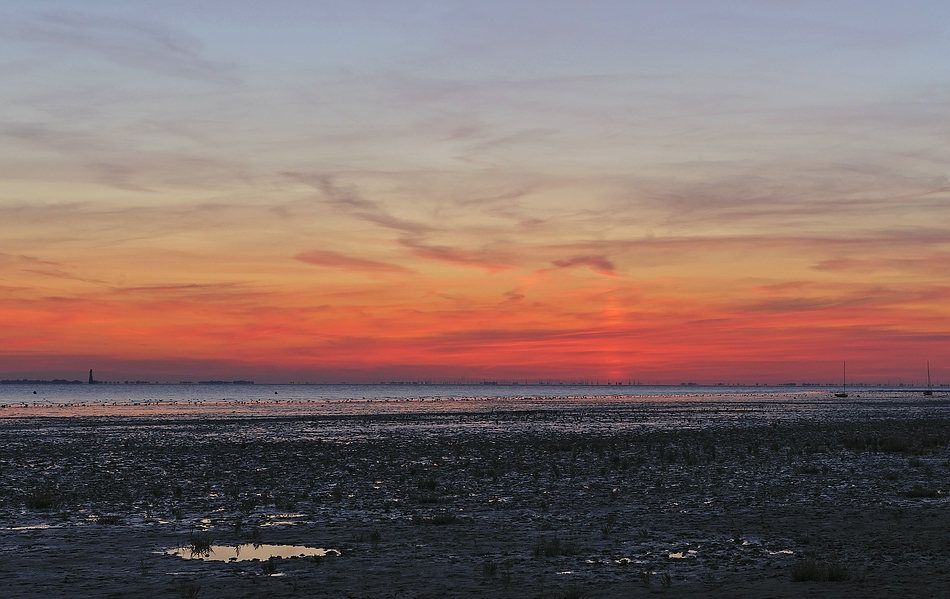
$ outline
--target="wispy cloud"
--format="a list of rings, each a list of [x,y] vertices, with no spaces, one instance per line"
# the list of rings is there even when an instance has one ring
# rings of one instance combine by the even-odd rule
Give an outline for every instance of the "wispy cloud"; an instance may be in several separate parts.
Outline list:
[[[32,256],[0,252],[0,265],[9,265],[24,273],[28,273],[56,279],[71,280],[97,285],[108,285],[106,281],[92,277],[88,277],[77,274],[76,269],[70,265],[55,261],[45,260]]]
[[[38,258],[34,256],[30,256],[21,254],[13,254],[2,252],[0,252],[0,262],[16,263],[21,264],[53,266],[61,266],[59,262],[44,260]]]
[[[406,233],[419,234],[432,232],[435,228],[426,224],[397,217],[393,215],[379,202],[365,199],[352,187],[342,187],[335,184],[331,176],[325,175],[302,175],[295,173],[284,173],[289,177],[306,182],[322,192],[330,204],[358,218],[386,228]]]
[[[313,250],[296,254],[293,259],[312,265],[358,272],[379,273],[407,273],[412,271],[399,265],[364,259],[347,256],[336,252],[321,250]]]
[[[0,37],[21,41],[55,45],[71,51],[86,52],[118,65],[160,73],[165,75],[218,83],[238,83],[240,79],[233,64],[209,60],[202,57],[203,45],[201,41],[187,34],[156,23],[61,10],[55,13],[42,13],[24,17],[5,15],[0,18]]]
[[[890,257],[872,258],[835,258],[823,260],[815,264],[812,268],[819,271],[842,272],[865,274],[886,271],[916,275],[921,274],[936,277],[941,277],[950,271],[950,254],[944,253],[928,253],[920,256],[899,258]]]
[[[406,238],[398,242],[414,255],[427,259],[445,262],[457,265],[482,269],[492,272],[502,271],[512,269],[514,265],[511,258],[506,252],[490,248],[468,249],[453,246],[432,244],[427,243],[414,239]]]
[[[82,276],[65,270],[52,268],[25,268],[23,272],[27,272],[53,278],[77,281],[97,285],[108,285],[107,281],[101,279]]]
[[[131,127],[122,133],[133,133],[133,141],[93,128],[77,126],[82,120],[73,118],[57,124],[0,122],[0,138],[29,150],[38,150],[56,155],[60,165],[55,173],[50,173],[46,161],[36,161],[32,152],[20,154],[15,162],[0,167],[0,176],[40,179],[46,181],[67,180],[73,183],[85,183],[91,181],[121,190],[148,193],[164,187],[216,188],[248,180],[246,167],[238,161],[220,157],[210,157],[192,149],[173,151],[155,149],[150,143],[157,136],[141,127]]]
[[[581,256],[576,256],[566,259],[555,260],[551,263],[558,269],[570,268],[576,266],[587,266],[595,273],[607,276],[617,276],[613,262],[605,256],[589,255],[583,255]]]

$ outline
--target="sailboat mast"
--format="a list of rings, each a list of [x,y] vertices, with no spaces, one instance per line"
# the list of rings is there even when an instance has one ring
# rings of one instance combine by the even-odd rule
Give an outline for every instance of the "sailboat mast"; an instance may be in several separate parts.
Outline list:
[[[842,388],[841,392],[836,392],[835,396],[840,398],[844,398],[848,397],[846,389],[847,385],[846,370],[846,361],[843,361],[843,371],[842,384]]]
[[[922,392],[926,396],[932,396],[933,394],[931,377],[930,373],[930,369],[929,360],[927,362],[928,384],[927,389]]]

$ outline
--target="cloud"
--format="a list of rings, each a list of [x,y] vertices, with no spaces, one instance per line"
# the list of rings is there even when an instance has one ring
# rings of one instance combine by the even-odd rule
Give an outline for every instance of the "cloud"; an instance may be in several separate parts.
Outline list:
[[[314,250],[296,254],[293,259],[312,265],[351,271],[377,273],[381,272],[402,273],[414,272],[399,265],[346,256],[332,251]]]
[[[922,256],[902,257],[878,257],[857,259],[849,258],[838,258],[823,260],[811,267],[815,270],[835,272],[848,272],[860,274],[887,271],[893,271],[905,274],[913,273],[932,277],[941,278],[950,270],[950,254],[946,253],[933,252]]]
[[[36,257],[20,254],[13,254],[2,252],[0,252],[0,262],[9,262],[24,263],[34,265],[57,266],[61,266],[60,263],[52,261],[42,260]]]
[[[479,268],[494,272],[513,269],[513,266],[509,259],[500,252],[488,249],[470,250],[444,245],[430,245],[414,239],[401,239],[400,244],[409,249],[412,254],[425,258],[470,267]]]
[[[295,173],[285,173],[285,175],[305,182],[321,191],[327,198],[329,203],[363,220],[391,229],[406,233],[421,234],[433,231],[434,228],[426,224],[399,218],[391,214],[378,202],[364,199],[352,188],[345,188],[335,185],[330,176],[308,176]]]
[[[79,276],[60,269],[50,268],[28,268],[23,271],[27,272],[53,278],[78,281],[96,285],[108,285],[107,281],[101,279]]]
[[[78,281],[98,285],[107,285],[106,281],[99,279],[80,276],[68,271],[74,267],[59,262],[43,260],[33,256],[0,252],[0,264],[19,265],[22,272],[30,273],[53,278]]]
[[[198,291],[199,292],[229,290],[242,287],[242,283],[232,282],[225,282],[221,283],[195,283],[173,284],[145,285],[117,287],[116,291],[137,293],[140,292],[147,294],[156,294],[190,292]]]
[[[205,157],[192,150],[180,151],[156,150],[151,144],[155,134],[146,126],[132,128],[132,139],[120,140],[111,135],[108,130],[92,128],[78,129],[83,123],[82,118],[71,118],[56,124],[0,122],[0,139],[32,151],[20,152],[16,160],[0,166],[0,178],[36,179],[44,181],[64,180],[75,183],[91,180],[103,185],[126,191],[152,192],[159,187],[219,188],[237,182],[249,184],[251,179],[244,164],[226,157]],[[34,150],[56,154],[54,159],[36,160]]]
[[[570,268],[576,266],[588,266],[595,273],[607,276],[618,276],[615,272],[615,266],[606,256],[588,255],[577,256],[564,260],[556,260],[551,263],[559,269]]]
[[[203,46],[200,40],[179,31],[154,23],[112,17],[96,16],[70,11],[59,11],[55,13],[45,13],[19,19],[6,15],[0,21],[0,37],[14,40],[55,45],[69,50],[86,52],[118,65],[189,79],[222,83],[237,83],[239,79],[232,64],[207,60],[201,57]]]

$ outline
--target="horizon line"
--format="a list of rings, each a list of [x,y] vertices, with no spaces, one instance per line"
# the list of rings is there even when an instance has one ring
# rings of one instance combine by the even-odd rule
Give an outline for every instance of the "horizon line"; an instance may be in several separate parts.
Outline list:
[[[188,380],[168,381],[128,380],[121,381],[101,380],[86,381],[75,379],[0,379],[0,384],[61,384],[145,385],[261,385],[386,386],[510,386],[533,387],[564,386],[593,387],[721,387],[828,388],[842,388],[842,382],[789,382],[697,382],[693,381],[673,382],[646,382],[639,380],[618,381],[591,379],[466,379],[366,381],[357,382],[337,381],[299,381],[259,382],[251,380]],[[848,381],[847,387],[898,389],[926,388],[928,384],[917,381],[906,383],[855,381]],[[933,382],[931,386],[949,388],[950,384]]]

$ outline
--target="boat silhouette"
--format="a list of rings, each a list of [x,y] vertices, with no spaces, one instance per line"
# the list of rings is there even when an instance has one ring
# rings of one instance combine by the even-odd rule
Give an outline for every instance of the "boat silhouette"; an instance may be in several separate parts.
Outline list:
[[[847,398],[848,394],[846,390],[846,360],[843,363],[843,382],[842,391],[835,393],[835,397],[842,398]]]

